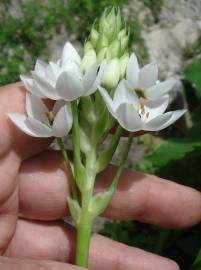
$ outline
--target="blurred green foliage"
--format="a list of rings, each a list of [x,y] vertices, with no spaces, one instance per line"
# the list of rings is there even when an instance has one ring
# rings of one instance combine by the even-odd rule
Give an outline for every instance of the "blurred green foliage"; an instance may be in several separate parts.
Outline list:
[[[142,1],[146,7],[147,6],[150,10],[151,12],[155,22],[156,24],[159,20],[159,19],[162,7],[164,3],[164,0],[142,0]]]
[[[30,69],[38,56],[43,52],[46,58],[48,54],[47,49],[47,40],[49,40],[59,28],[66,16],[64,1],[51,1],[29,0],[31,1],[23,2],[20,6],[20,16],[13,16],[9,8],[10,6],[8,2],[2,3],[1,4],[0,29],[1,27],[0,42],[0,85],[2,85],[19,80],[19,73],[24,72]]]
[[[195,57],[201,53],[201,34],[197,39],[197,40],[194,45],[187,45],[185,49],[183,51],[183,58],[186,59],[190,59],[194,57]]]
[[[191,270],[200,270],[201,268],[201,250],[200,250],[197,256],[195,261],[190,269]]]
[[[4,85],[19,80],[19,74],[28,72],[33,66],[37,57],[43,54],[43,58],[48,59],[49,53],[47,46],[48,43],[55,35],[60,33],[62,27],[65,28],[67,33],[70,34],[72,41],[77,40],[83,43],[89,35],[89,31],[92,24],[96,17],[99,17],[105,8],[112,5],[121,7],[122,9],[125,4],[129,4],[129,0],[105,0],[97,2],[96,0],[81,0],[77,1],[71,0],[62,0],[58,1],[50,0],[45,1],[35,0],[30,0],[26,1],[22,1],[18,8],[18,15],[13,16],[13,11],[11,12],[11,1],[2,1],[0,4],[0,26],[1,30],[0,39],[0,85]],[[144,62],[149,58],[141,34],[136,12],[133,10],[130,14],[130,18],[125,18],[130,26],[131,32],[131,44],[135,43],[137,49]]]

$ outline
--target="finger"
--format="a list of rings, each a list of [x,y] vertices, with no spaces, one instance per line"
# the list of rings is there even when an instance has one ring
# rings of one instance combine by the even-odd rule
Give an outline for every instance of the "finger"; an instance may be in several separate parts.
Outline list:
[[[54,260],[63,262],[67,261],[72,262],[74,258],[75,248],[74,241],[75,243],[75,235],[73,230],[65,225],[59,225],[55,223],[46,224],[41,222],[39,223],[35,223],[22,220],[18,222],[15,236],[11,242],[5,255],[13,257],[46,260]],[[95,235],[92,238],[90,246],[90,251],[89,268],[92,270],[125,270],[133,269],[154,270],[158,269],[169,270],[177,270],[179,269],[176,263],[168,259],[140,250],[140,249],[127,246],[101,236]]]
[[[11,258],[3,257],[1,257],[0,260],[0,270],[14,270],[12,269],[19,270],[63,270],[79,270],[83,269],[84,270],[85,268],[78,267],[71,265],[58,262],[50,261],[45,261],[27,260],[23,260]]]
[[[191,188],[180,185],[167,180],[161,179],[155,176],[147,175],[142,173],[125,170],[121,177],[119,185],[110,205],[104,214],[106,216],[113,219],[136,220],[159,225],[173,227],[180,227],[193,225],[201,220],[201,196],[199,192]],[[24,162],[19,175],[20,185],[20,211],[23,216],[30,219],[53,220],[67,215],[66,204],[66,199],[69,189],[68,180],[64,170],[62,159],[59,153],[48,151],[41,154],[37,157],[31,159]],[[116,169],[113,165],[97,177],[96,192],[105,190],[109,185]]]
[[[25,109],[25,101],[26,91],[22,84],[23,83],[14,83],[16,84],[11,84],[0,88],[0,104],[1,102],[0,111],[0,156],[6,154],[12,149],[14,149],[16,154],[23,159],[27,157],[35,154],[41,151],[46,148],[51,141],[48,139],[40,139],[34,138],[25,134],[21,131],[12,123],[8,117],[8,113],[12,112],[16,112],[26,114]]]
[[[9,112],[14,112],[25,113],[25,90],[21,83],[13,84],[0,88],[0,187],[1,185],[0,192],[0,254],[3,252],[5,247],[10,240],[14,232],[18,209],[17,179],[17,175],[20,167],[21,160],[27,157],[38,153],[47,147],[50,142],[49,140],[43,140],[32,138],[24,134],[13,125],[7,116]]]
[[[2,255],[7,247],[8,244],[11,240],[14,234],[17,220],[18,216],[18,190],[16,189],[8,199],[7,201],[0,205],[0,255]]]

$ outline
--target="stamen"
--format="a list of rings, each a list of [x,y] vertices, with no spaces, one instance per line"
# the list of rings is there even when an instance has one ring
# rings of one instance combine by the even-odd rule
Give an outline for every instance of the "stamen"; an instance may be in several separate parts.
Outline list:
[[[46,112],[46,115],[48,119],[49,124],[52,125],[53,121],[54,121],[54,117],[52,112],[50,111],[51,112]]]

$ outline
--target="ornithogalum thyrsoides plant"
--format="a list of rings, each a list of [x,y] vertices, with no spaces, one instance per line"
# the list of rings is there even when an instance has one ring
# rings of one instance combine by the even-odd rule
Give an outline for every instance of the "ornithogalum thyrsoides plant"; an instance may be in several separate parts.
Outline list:
[[[28,135],[36,137],[55,137],[63,155],[64,160],[71,179],[71,192],[67,200],[69,209],[77,231],[76,265],[87,267],[90,238],[94,219],[103,212],[108,205],[118,184],[119,179],[129,152],[133,137],[136,133],[161,130],[170,125],[183,115],[186,110],[180,110],[165,112],[169,103],[169,93],[178,81],[172,78],[162,82],[158,81],[158,69],[156,63],[152,63],[140,68],[135,53],[129,51],[129,31],[122,19],[119,9],[112,8],[105,10],[100,19],[95,22],[88,38],[84,45],[82,58],[77,52],[71,43],[67,42],[64,46],[61,58],[56,62],[45,63],[37,59],[35,67],[30,76],[20,75],[27,90],[26,105],[27,116],[16,113],[10,113],[9,116],[13,123]],[[109,165],[125,129],[129,133],[126,145],[122,154],[120,163],[111,184],[106,190],[95,195],[93,192],[96,176]],[[65,148],[64,140],[71,131],[72,135],[73,161],[68,158],[68,152]],[[101,146],[111,131],[114,130],[109,147],[101,152]],[[50,99],[55,101],[53,108],[49,111],[42,99]]]

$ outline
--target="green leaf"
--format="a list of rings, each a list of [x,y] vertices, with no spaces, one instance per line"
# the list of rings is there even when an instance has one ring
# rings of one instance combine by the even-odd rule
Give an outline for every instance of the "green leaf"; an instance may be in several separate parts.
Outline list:
[[[197,256],[195,261],[190,269],[191,270],[200,270],[201,268],[201,248]]]
[[[196,147],[200,147],[201,145],[201,136],[200,138],[201,130],[201,122],[199,122],[194,125],[189,131],[185,139],[174,139],[163,141],[159,148],[155,150],[155,152],[151,155],[147,157],[147,160],[151,162],[156,166],[163,166],[167,165],[170,161],[184,158],[186,154],[193,151]]]
[[[70,212],[73,219],[77,227],[79,225],[81,214],[81,208],[77,201],[69,197],[67,197],[67,200]]]
[[[190,143],[180,143],[176,141],[170,140],[166,141],[164,141],[160,147],[150,156],[147,159],[155,165],[158,166],[163,166],[165,165],[172,160],[182,159],[185,155],[187,153],[193,150],[194,148],[192,144]]]
[[[187,80],[192,83],[196,90],[196,94],[199,99],[201,98],[201,58],[195,61],[186,68],[184,73]]]

